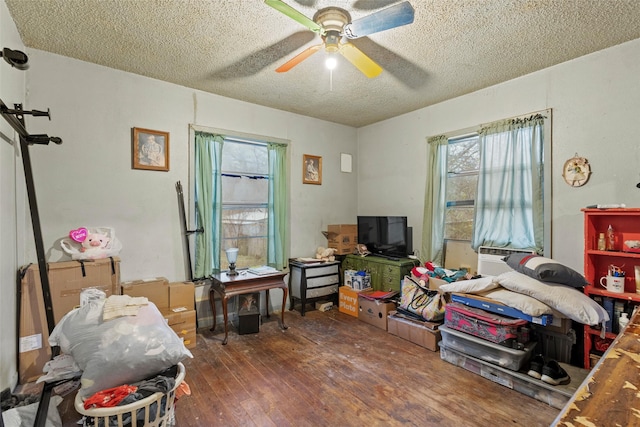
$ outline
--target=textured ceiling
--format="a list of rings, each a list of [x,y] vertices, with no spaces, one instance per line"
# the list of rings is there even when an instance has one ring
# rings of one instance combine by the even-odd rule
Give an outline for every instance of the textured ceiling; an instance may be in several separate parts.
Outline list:
[[[317,53],[285,73],[275,73],[275,69],[309,46],[320,43],[320,37],[297,22],[257,0],[5,0],[23,41],[26,46],[233,98],[351,126],[359,127],[415,110],[640,37],[640,0],[410,0],[416,12],[414,23],[350,41],[384,68],[380,76],[368,79],[342,57],[332,76],[323,66],[324,52]],[[311,19],[317,9],[334,5],[348,10],[354,20],[398,1],[385,0],[283,0]]]

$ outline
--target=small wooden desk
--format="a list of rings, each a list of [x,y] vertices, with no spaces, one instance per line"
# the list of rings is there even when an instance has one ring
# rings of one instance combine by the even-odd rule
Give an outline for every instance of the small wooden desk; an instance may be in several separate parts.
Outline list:
[[[213,316],[213,326],[210,331],[215,331],[216,323],[215,292],[219,295],[222,301],[225,335],[222,345],[226,345],[228,340],[228,309],[227,305],[229,297],[255,292],[265,291],[266,295],[266,316],[269,317],[269,290],[276,288],[282,289],[283,295],[280,326],[284,331],[288,328],[285,324],[284,319],[284,314],[288,292],[288,287],[284,280],[286,272],[282,272],[266,275],[257,275],[249,273],[245,270],[234,276],[228,276],[226,272],[215,274],[211,276],[212,282],[209,298]]]

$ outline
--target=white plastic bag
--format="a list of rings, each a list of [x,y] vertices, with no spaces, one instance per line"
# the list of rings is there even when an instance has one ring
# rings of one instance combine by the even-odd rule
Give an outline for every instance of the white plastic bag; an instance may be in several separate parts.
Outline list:
[[[64,252],[70,255],[73,260],[85,260],[98,259],[117,256],[122,248],[122,245],[115,235],[115,230],[111,227],[82,227],[70,231],[69,235],[61,240],[61,247]]]
[[[167,324],[163,316],[153,303],[140,307],[136,316],[126,316],[103,322],[103,308],[107,300],[91,300],[85,305],[66,314],[56,326],[49,339],[51,346],[60,346],[61,353],[70,354],[83,372],[79,394],[85,399],[98,391],[142,380],[166,369],[189,357],[193,357],[180,338]]]

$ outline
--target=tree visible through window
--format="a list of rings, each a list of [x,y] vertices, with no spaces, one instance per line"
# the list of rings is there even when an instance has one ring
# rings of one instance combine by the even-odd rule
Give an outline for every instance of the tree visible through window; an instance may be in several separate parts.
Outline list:
[[[230,139],[225,139],[222,151],[222,162],[221,166],[222,178],[222,237],[221,248],[224,254],[225,249],[235,247],[239,248],[238,259],[236,264],[237,268],[242,268],[259,265],[265,265],[267,261],[268,223],[268,153],[266,144],[249,142],[243,142]],[[223,270],[227,268],[227,261],[223,254],[222,265]]]
[[[445,221],[444,238],[450,240],[464,240],[471,241],[473,230],[473,220],[479,169],[479,139],[477,133],[463,137],[450,139],[447,150],[447,173]]]

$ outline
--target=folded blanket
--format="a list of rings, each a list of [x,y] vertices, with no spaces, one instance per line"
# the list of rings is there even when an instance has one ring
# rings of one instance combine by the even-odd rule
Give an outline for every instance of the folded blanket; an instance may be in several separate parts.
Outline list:
[[[112,295],[106,299],[103,311],[103,321],[105,321],[120,317],[137,315],[139,308],[148,304],[148,299],[145,297],[133,297],[126,295]]]

